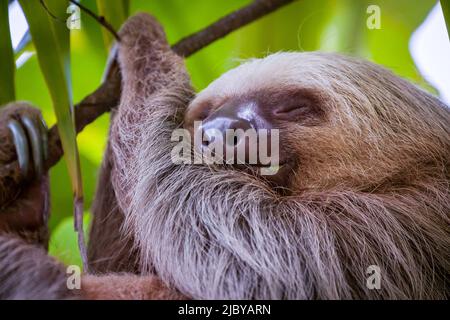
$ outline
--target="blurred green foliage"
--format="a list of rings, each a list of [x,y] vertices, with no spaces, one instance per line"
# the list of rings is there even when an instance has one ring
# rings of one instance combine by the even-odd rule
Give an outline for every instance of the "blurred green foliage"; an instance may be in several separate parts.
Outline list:
[[[237,65],[240,60],[261,56],[281,50],[302,51],[319,50],[343,52],[363,57],[386,66],[396,73],[430,89],[417,70],[411,57],[408,47],[411,34],[423,21],[432,7],[436,4],[436,0],[409,1],[405,0],[299,0],[247,26],[216,42],[187,59],[186,63],[196,89],[200,90],[224,72]],[[224,15],[249,3],[249,0],[131,0],[129,10],[130,15],[142,10],[152,14],[164,25],[170,43],[174,43],[181,38],[201,29]],[[75,103],[96,89],[100,82],[107,55],[106,43],[108,47],[111,39],[104,39],[105,32],[98,22],[81,12],[81,30],[71,30],[71,55],[73,95]],[[71,220],[72,208],[72,191],[63,160],[50,171],[51,185],[52,217],[50,223],[53,233],[50,252],[68,263],[79,263],[79,257]],[[85,196],[85,209],[89,210],[94,194],[98,172],[106,142],[109,118],[105,114],[87,127],[78,137]],[[16,73],[16,91],[17,99],[30,101],[41,108],[49,126],[55,122],[51,101],[34,54]],[[103,5],[105,14],[114,16],[113,26],[123,19],[116,15],[118,6],[126,7],[123,0],[106,1],[83,0],[82,4],[98,13],[97,3]],[[370,14],[366,12],[369,5],[379,5],[381,16],[381,29],[367,29],[366,22]]]
[[[14,83],[15,71],[15,67],[12,44],[10,34],[8,7],[8,1],[1,1],[0,4],[0,74],[0,105],[2,105],[15,100],[15,92]]]

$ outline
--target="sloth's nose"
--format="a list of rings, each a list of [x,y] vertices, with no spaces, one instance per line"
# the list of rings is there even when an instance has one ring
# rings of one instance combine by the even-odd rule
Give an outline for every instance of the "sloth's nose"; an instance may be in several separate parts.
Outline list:
[[[231,148],[237,147],[241,141],[242,136],[235,133],[239,130],[246,131],[253,128],[250,122],[244,119],[232,118],[220,116],[215,116],[210,119],[206,119],[201,126],[201,128],[203,135],[203,139],[202,144],[206,146],[220,138],[220,142]]]
[[[256,156],[258,145],[257,138],[253,142],[250,138],[249,130],[252,130],[256,135],[257,125],[255,121],[255,109],[258,106],[252,102],[247,102],[239,103],[231,101],[225,104],[213,112],[205,119],[202,122],[198,129],[202,135],[203,139],[201,146],[201,153],[210,152],[213,148],[213,156],[222,158],[228,163],[249,163],[249,159]],[[255,155],[250,155],[253,151]]]

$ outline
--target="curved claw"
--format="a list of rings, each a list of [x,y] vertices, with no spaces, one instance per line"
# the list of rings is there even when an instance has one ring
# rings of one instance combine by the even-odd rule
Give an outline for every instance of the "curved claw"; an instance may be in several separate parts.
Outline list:
[[[17,120],[13,119],[8,122],[8,127],[12,133],[18,159],[20,169],[23,175],[27,177],[29,170],[30,158],[28,146],[27,136],[20,123]]]
[[[32,156],[34,164],[34,172],[36,177],[41,177],[44,169],[44,155],[42,143],[41,139],[41,135],[40,125],[35,122],[30,116],[26,115],[22,115],[21,120],[27,132],[31,144]]]

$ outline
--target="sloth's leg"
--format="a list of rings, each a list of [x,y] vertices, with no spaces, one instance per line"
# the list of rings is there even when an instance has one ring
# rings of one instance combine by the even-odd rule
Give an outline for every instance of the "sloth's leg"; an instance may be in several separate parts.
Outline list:
[[[42,246],[38,246],[34,244],[29,244],[15,234],[11,234],[0,232],[0,299],[59,299],[75,297],[79,294],[75,291],[72,292],[67,289],[66,281],[66,274],[64,266],[48,255],[46,251]]]
[[[128,274],[97,276],[87,275],[81,277],[81,288],[70,289],[67,285],[69,279],[65,266],[49,256],[42,247],[26,243],[15,235],[0,234],[0,299],[179,299],[183,297],[175,291],[167,289],[163,283],[155,276],[139,276]]]

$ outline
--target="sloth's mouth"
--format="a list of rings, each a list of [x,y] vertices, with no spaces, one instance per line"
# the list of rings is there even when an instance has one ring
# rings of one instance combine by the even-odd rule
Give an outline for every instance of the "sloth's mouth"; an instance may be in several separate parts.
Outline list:
[[[291,160],[286,160],[276,164],[263,165],[257,164],[252,164],[234,165],[233,167],[238,170],[251,174],[270,183],[274,187],[280,187],[285,188],[289,187],[290,181],[295,171],[295,161]]]

